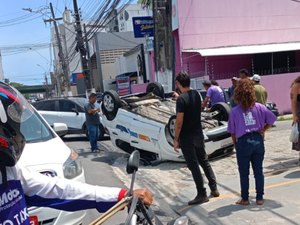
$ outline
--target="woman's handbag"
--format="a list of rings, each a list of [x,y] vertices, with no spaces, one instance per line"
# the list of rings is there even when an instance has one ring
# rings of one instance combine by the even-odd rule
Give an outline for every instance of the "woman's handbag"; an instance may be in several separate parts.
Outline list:
[[[298,142],[299,138],[299,136],[298,123],[295,123],[293,122],[291,131],[289,141],[290,139],[290,142],[294,143]]]

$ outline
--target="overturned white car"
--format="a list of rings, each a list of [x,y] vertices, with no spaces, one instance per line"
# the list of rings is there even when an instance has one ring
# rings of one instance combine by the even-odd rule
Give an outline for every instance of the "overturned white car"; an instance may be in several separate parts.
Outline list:
[[[121,97],[114,91],[108,91],[103,94],[103,99],[101,105],[103,115],[102,122],[104,127],[108,130],[112,143],[119,148],[129,153],[136,149],[140,151],[143,158],[149,161],[184,161],[182,154],[174,151],[173,147],[174,127],[176,119],[176,102],[170,98],[171,94],[165,94],[161,85],[155,82],[148,85],[146,93],[142,93],[138,94]],[[220,152],[227,152],[233,150],[233,143],[229,133],[227,133],[227,124],[230,107],[224,103],[220,103],[213,106],[209,112],[202,112],[201,119],[204,132],[206,152],[210,157]]]

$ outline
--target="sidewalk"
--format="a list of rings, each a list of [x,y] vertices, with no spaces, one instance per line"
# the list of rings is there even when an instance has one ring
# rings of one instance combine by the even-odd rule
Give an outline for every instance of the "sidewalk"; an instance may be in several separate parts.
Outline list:
[[[191,206],[177,204],[171,207],[179,214],[182,215],[187,215],[191,220],[193,224],[220,224],[227,225],[237,224],[241,225],[258,224],[300,224],[300,202],[298,198],[299,197],[300,183],[300,167],[275,176],[266,177],[265,182],[265,203],[262,207],[255,204],[255,190],[253,189],[254,183],[253,177],[250,178],[251,191],[250,192],[250,200],[251,204],[248,206],[235,205],[235,201],[239,199],[239,181],[238,177],[231,179],[224,179],[219,185],[219,189],[222,195],[218,198],[210,198],[210,201],[201,205]],[[178,198],[178,202],[186,202],[195,197],[194,188],[189,188],[191,189],[184,190]]]

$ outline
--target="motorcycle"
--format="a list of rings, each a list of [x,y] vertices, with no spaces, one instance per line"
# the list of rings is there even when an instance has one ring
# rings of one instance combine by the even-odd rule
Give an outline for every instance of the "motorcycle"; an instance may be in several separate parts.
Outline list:
[[[90,225],[98,225],[102,224],[118,212],[128,206],[128,214],[126,220],[124,224],[127,225],[163,225],[163,224],[154,213],[150,206],[146,206],[138,197],[132,195],[136,174],[138,170],[140,158],[140,153],[137,149],[131,153],[131,154],[128,160],[126,170],[128,174],[132,174],[132,177],[130,187],[128,191],[127,197],[124,198],[120,201],[114,206],[91,223]],[[178,218],[174,221],[168,223],[168,225],[188,225],[189,221],[186,215]]]

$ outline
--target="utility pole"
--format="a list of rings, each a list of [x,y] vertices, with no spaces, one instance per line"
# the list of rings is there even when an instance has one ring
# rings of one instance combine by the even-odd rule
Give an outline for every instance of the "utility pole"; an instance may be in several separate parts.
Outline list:
[[[92,75],[92,68],[91,64],[90,57],[89,45],[87,35],[86,26],[87,25],[83,24],[84,32],[84,38],[85,36],[84,40],[86,45],[87,57],[88,60],[89,58],[88,62],[88,66],[89,76],[91,87],[94,87],[94,81]]]
[[[51,1],[50,3],[50,8],[52,16],[52,21],[54,25],[56,35],[57,39],[58,48],[59,50],[58,55],[60,59],[64,76],[64,78],[67,88],[68,95],[71,95],[71,91],[70,87],[69,78],[68,70],[64,55],[63,50],[59,33],[57,25],[53,8]],[[60,83],[60,80],[59,81]],[[60,93],[60,90],[59,91]]]
[[[166,91],[172,91],[173,87],[173,79],[174,81],[173,72],[173,58],[174,54],[172,33],[171,14],[171,0],[153,0],[153,11],[154,33],[154,44],[155,66],[156,80],[164,86]]]
[[[83,34],[81,24],[80,14],[78,9],[77,0],[73,0],[73,4],[75,16],[75,29],[77,33],[76,37],[77,43],[76,50],[80,52],[82,68],[84,76],[85,81],[85,85],[86,89],[91,89],[91,82],[88,65],[87,55],[87,51],[84,45]]]

